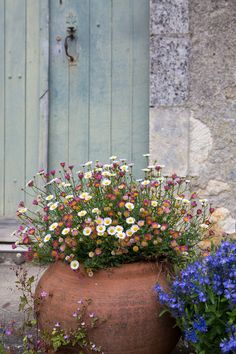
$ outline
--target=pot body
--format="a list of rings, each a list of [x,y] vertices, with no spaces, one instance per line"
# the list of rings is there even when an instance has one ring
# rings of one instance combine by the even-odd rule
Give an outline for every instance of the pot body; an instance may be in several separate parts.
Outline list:
[[[76,322],[73,316],[79,306],[78,301],[88,299],[92,300],[87,309],[87,313],[95,313],[98,318],[104,321],[88,332],[90,340],[98,346],[102,346],[102,351],[106,354],[170,354],[179,339],[180,334],[178,329],[173,328],[174,322],[167,314],[159,318],[159,315],[162,309],[154,291],[154,286],[158,282],[166,289],[166,278],[160,265],[156,263],[139,263],[125,264],[120,267],[101,270],[94,273],[93,277],[89,277],[83,267],[73,272],[69,266],[61,262],[56,262],[47,269],[41,278],[36,289],[36,297],[40,297],[42,290],[50,295],[40,303],[38,312],[39,326],[44,330],[51,330],[56,322],[60,323],[62,328],[67,330],[75,329]]]

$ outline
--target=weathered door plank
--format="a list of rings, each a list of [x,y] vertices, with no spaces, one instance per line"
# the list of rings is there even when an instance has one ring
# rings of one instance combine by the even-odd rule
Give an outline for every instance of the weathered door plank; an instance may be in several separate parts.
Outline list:
[[[48,167],[48,140],[49,118],[49,0],[40,0],[40,19],[39,23],[40,29],[39,36],[39,45],[40,49],[39,56],[39,95],[38,99],[39,103],[39,142],[38,169],[42,169],[43,167],[46,171]]]
[[[135,164],[134,172],[136,176],[140,176],[140,171],[146,164],[146,160],[141,156],[149,151],[149,25],[148,27],[149,19],[149,2],[146,0],[139,0],[138,6],[136,0],[129,0],[133,10],[133,38],[132,42],[133,50],[133,81],[132,85],[133,89],[132,95],[133,99],[133,110],[132,115],[133,119],[132,128],[132,150],[133,154],[132,159]]]
[[[121,158],[125,158],[131,161],[132,157],[132,128],[131,124],[132,120],[132,91],[133,69],[132,34],[132,27],[130,23],[132,16],[130,6],[127,6],[127,0],[113,0],[112,31],[112,138],[112,154],[118,155]]]
[[[68,61],[65,55],[64,45],[64,41],[66,34],[66,16],[70,13],[70,8],[69,6],[70,2],[66,1],[61,2],[57,1],[50,1],[50,41],[49,45],[50,51],[50,72],[49,76],[50,94],[50,113],[49,136],[49,164],[50,168],[57,168],[60,161],[68,161],[69,157],[69,137],[68,133],[69,115],[69,86],[68,65]]]
[[[5,207],[5,149],[5,140],[4,136],[5,128],[5,70],[5,0],[0,0],[0,215],[3,215]]]
[[[112,75],[111,68],[111,1],[104,0],[96,1],[91,1],[90,16],[90,55],[89,59],[90,63],[90,106],[89,129],[89,159],[94,160],[106,161],[111,153],[111,77]]]
[[[26,84],[25,88],[26,100],[25,115],[26,113],[25,134],[25,169],[26,181],[29,181],[38,168],[38,158],[39,153],[38,149],[39,145],[38,141],[39,137],[39,85],[37,79],[38,79],[39,65],[39,48],[40,26],[39,24],[40,8],[38,0],[26,0],[26,27],[27,31],[26,36]],[[28,205],[32,199],[26,195],[25,200]]]
[[[12,216],[17,205],[17,201],[24,200],[24,193],[20,190],[25,183],[25,127],[26,123],[25,118],[25,73],[26,49],[25,45],[26,21],[25,15],[26,11],[25,6],[25,0],[7,0],[5,3],[5,30],[6,28],[5,41],[6,45],[5,50],[5,56],[6,60],[5,67],[6,72],[5,97],[6,106],[5,109],[5,215]]]
[[[89,156],[88,136],[89,128],[89,96],[90,74],[90,63],[89,59],[90,41],[90,1],[86,0],[76,1],[78,0],[73,0],[70,4],[70,8],[77,18],[77,29],[76,33],[77,39],[77,45],[78,51],[75,65],[68,65],[69,73],[69,128],[69,162],[78,165],[87,161]]]

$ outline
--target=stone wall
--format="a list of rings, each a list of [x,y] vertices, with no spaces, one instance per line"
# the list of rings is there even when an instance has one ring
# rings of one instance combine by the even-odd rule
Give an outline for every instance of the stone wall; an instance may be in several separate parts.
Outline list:
[[[151,62],[150,67],[151,71],[150,130],[150,146],[151,160],[156,160],[166,166],[167,173],[175,171],[181,174],[194,176],[193,183],[203,197],[208,197],[216,207],[220,207],[219,217],[225,231],[229,233],[235,232],[236,207],[236,30],[236,0],[151,0],[150,43]]]

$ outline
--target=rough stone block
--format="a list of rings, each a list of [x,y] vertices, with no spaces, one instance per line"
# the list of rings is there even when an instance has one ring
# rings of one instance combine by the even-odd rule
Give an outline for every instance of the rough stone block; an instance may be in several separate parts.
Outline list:
[[[168,34],[173,33],[184,34],[188,33],[189,29],[189,19],[188,4],[188,0],[151,0],[151,15],[152,13],[151,20],[151,33],[156,34]]]
[[[167,106],[183,104],[188,95],[188,68],[189,46],[189,38],[174,38],[176,37],[161,38],[153,35],[151,38],[151,106]]]
[[[190,141],[189,158],[189,162],[190,174],[196,176],[200,174],[202,169],[207,161],[208,158],[213,145],[213,141],[210,130],[207,125],[198,120],[193,117],[193,111],[190,120]]]
[[[156,161],[161,164],[165,165],[164,173],[169,174],[175,172],[184,177],[188,171],[188,152],[189,130],[189,123],[190,113],[187,109],[179,108],[156,108],[150,110],[150,158],[151,162]]]

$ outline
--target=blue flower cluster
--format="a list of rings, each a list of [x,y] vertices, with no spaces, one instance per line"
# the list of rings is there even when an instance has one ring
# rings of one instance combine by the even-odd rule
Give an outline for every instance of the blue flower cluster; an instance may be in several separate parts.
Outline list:
[[[176,319],[177,323],[183,331],[186,339],[192,343],[206,343],[207,335],[212,340],[214,339],[222,353],[229,353],[236,348],[236,331],[228,330],[227,338],[225,338],[226,331],[232,323],[236,323],[236,243],[227,241],[222,243],[216,251],[205,258],[188,265],[172,283],[168,294],[163,290],[159,284],[155,288],[161,303],[167,307],[169,311]]]
[[[233,324],[231,327],[230,325],[228,329],[227,327],[228,336],[229,334],[228,339],[224,339],[220,344],[220,346],[222,353],[236,353],[236,328]]]

